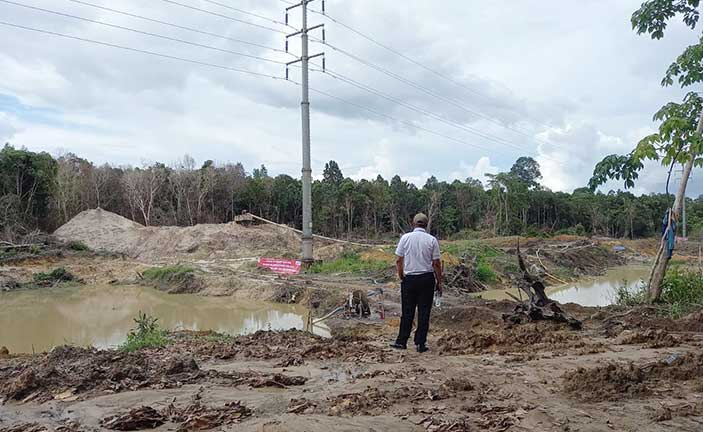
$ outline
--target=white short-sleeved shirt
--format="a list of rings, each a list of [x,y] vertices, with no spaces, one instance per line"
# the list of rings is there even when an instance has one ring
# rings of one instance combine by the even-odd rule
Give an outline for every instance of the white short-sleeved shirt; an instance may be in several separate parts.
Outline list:
[[[395,254],[400,257],[404,257],[404,274],[409,275],[415,275],[433,272],[432,261],[440,258],[440,250],[438,240],[434,237],[426,232],[424,228],[415,228],[413,232],[407,233],[402,236],[397,246]]]

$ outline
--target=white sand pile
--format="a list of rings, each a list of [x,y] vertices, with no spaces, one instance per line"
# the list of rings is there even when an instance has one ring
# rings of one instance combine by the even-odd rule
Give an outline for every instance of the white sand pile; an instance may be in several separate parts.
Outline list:
[[[293,233],[285,229],[267,225],[252,227],[243,227],[234,223],[224,224],[206,224],[189,227],[145,227],[116,214],[100,209],[83,211],[53,233],[58,239],[66,241],[81,241],[93,250],[125,254],[130,257],[148,261],[187,257],[191,259],[231,258],[255,257],[262,255],[285,256],[295,256],[299,248],[299,238]]]

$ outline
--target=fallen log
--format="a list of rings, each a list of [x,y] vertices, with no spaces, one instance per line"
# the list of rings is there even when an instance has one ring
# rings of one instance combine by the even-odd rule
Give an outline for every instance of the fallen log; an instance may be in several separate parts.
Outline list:
[[[518,239],[517,250],[517,255],[520,268],[522,272],[522,279],[518,279],[517,284],[519,289],[527,294],[527,300],[517,304],[512,313],[507,314],[503,314],[503,320],[510,325],[517,325],[527,321],[549,320],[567,324],[573,329],[578,330],[582,328],[582,323],[578,320],[561,309],[557,303],[549,299],[545,291],[545,285],[539,278],[531,274],[528,269],[520,250],[519,240]]]

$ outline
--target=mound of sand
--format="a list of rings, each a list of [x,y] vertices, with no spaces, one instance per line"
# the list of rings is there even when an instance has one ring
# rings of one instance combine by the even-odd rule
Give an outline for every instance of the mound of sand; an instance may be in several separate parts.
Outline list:
[[[54,232],[54,237],[64,241],[80,241],[93,250],[123,254],[133,258],[148,261],[164,260],[186,256],[190,259],[211,259],[215,258],[232,259],[272,254],[276,256],[296,256],[299,248],[299,240],[296,234],[282,228],[266,225],[251,227],[243,227],[234,223],[222,224],[205,224],[188,227],[146,227],[113,213],[100,209],[83,211]]]

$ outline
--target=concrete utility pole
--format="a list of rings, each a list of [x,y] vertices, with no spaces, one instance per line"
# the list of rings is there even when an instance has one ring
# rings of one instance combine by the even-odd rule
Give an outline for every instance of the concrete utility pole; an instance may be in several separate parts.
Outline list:
[[[313,262],[313,233],[312,210],[312,199],[311,195],[312,181],[310,138],[310,114],[309,91],[309,60],[325,54],[321,52],[310,57],[308,49],[308,31],[324,27],[324,23],[319,25],[308,28],[307,21],[307,5],[315,0],[302,0],[300,3],[286,8],[286,24],[288,24],[288,12],[293,9],[302,7],[302,26],[301,30],[286,36],[286,52],[288,52],[288,38],[299,35],[301,36],[301,57],[294,61],[287,63],[286,76],[288,80],[288,66],[300,62],[302,69],[302,80],[301,84],[302,90],[301,110],[302,126],[302,208],[303,212],[302,259],[304,263],[308,265]],[[324,39],[324,28],[323,30],[323,41]]]

